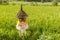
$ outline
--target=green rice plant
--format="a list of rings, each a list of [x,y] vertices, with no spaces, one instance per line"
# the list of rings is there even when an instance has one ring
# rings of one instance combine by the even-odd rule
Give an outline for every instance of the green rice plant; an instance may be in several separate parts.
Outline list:
[[[28,22],[29,28],[26,30],[26,35],[24,35],[24,38],[23,38],[24,40],[39,40],[41,38],[41,35],[44,35],[45,34],[47,36],[47,40],[50,37],[52,38],[48,40],[60,40],[60,6],[56,6],[54,7],[54,6],[31,6],[30,5],[28,6],[27,4],[26,6],[23,6],[23,9],[28,14],[27,22]],[[15,5],[14,7],[13,5],[6,5],[6,6],[5,5],[0,5],[0,38],[1,40],[22,40],[22,37],[19,37],[18,30],[16,29],[16,25],[18,20],[16,16],[19,10],[20,10],[20,5]],[[45,33],[43,34],[43,33]],[[50,35],[52,35],[50,36]],[[43,37],[42,38],[43,38]],[[44,39],[43,39],[44,40]]]

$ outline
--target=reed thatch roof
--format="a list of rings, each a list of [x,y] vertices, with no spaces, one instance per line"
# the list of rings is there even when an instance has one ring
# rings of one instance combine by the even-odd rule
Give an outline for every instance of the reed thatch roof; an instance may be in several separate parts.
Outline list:
[[[23,11],[22,4],[21,6],[21,10],[18,12],[17,17],[18,19],[22,18],[26,18],[27,16],[27,14]]]

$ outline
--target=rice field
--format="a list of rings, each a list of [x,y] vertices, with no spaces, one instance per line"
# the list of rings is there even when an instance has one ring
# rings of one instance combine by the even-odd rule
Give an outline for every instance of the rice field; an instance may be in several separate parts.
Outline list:
[[[25,34],[24,37],[20,37],[18,33],[18,31],[15,26],[16,26],[18,20],[16,16],[16,15],[19,11],[20,10],[20,6],[18,5],[13,5],[15,6],[11,5],[0,5],[0,40],[60,40],[60,6],[28,6],[30,5],[23,6],[23,10],[28,14],[27,20],[29,25],[29,27],[26,32],[26,36]]]

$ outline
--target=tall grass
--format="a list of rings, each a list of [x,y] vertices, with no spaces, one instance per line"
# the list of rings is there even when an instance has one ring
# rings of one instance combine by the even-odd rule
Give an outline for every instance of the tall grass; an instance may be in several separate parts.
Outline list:
[[[29,27],[26,32],[26,35],[24,35],[24,39],[25,40],[45,40],[47,39],[48,40],[60,40],[60,6],[54,6],[56,7],[52,6],[23,6],[23,10],[28,14],[27,22],[28,20]],[[13,5],[9,5],[3,6],[5,5],[0,5],[0,40],[22,40],[23,38],[23,37],[20,37],[18,33],[18,29],[17,31],[15,27],[18,20],[16,17],[16,15],[20,9],[20,6],[19,5],[11,6]],[[46,37],[46,39],[45,39],[45,35]],[[50,38],[50,39],[47,38],[51,37]],[[41,36],[42,35],[44,36]],[[41,38],[42,38],[43,39],[41,39]]]

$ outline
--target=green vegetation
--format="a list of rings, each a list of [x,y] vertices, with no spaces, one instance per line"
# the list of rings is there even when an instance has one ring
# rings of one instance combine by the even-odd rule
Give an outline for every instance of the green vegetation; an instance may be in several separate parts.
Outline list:
[[[53,0],[52,2],[53,6],[57,6],[58,4],[57,0]]]
[[[18,31],[15,26],[16,26],[16,24],[18,20],[16,17],[16,15],[20,9],[20,5],[0,5],[0,40],[23,40],[21,39],[28,40],[60,40],[60,6],[35,6],[27,5],[23,6],[23,10],[28,14],[27,22],[28,20],[29,27],[26,32],[26,35],[24,35],[24,38],[19,36]],[[42,5],[43,5],[43,4],[42,3]]]
[[[0,0],[0,5],[3,4],[4,5],[8,5],[9,4],[9,0]]]

